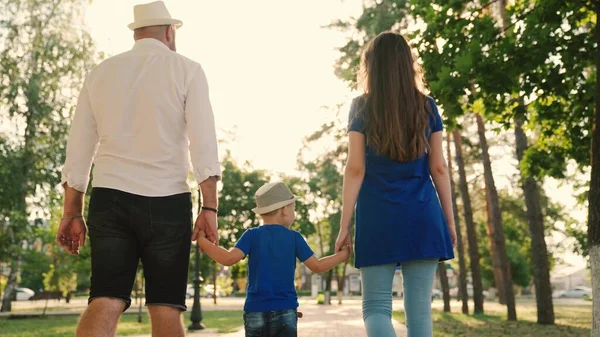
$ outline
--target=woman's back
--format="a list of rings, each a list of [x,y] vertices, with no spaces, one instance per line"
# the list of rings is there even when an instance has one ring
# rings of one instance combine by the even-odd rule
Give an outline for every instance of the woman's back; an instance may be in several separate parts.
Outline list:
[[[356,267],[390,263],[399,263],[410,260],[436,257],[442,260],[453,258],[452,244],[446,228],[447,225],[430,176],[428,152],[424,152],[414,160],[402,162],[380,154],[366,143],[365,148],[365,175],[357,201],[356,212]],[[353,101],[349,119],[349,130],[362,133],[367,137],[364,121],[358,109],[364,108],[364,97],[359,97]],[[429,119],[429,125],[423,132],[428,136],[443,129],[441,118],[433,99],[427,98],[432,114]]]

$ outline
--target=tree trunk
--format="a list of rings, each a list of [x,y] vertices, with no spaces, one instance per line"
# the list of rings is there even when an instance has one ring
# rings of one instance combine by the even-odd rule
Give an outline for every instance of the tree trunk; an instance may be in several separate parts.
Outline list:
[[[595,115],[593,123],[591,154],[591,175],[589,195],[588,236],[588,243],[591,268],[593,295],[593,311],[592,336],[600,336],[600,53],[596,50],[596,82],[595,105]],[[597,22],[595,29],[596,49],[600,42],[600,26]],[[600,17],[600,1],[596,1],[596,16]]]
[[[218,265],[215,261],[213,265],[214,266],[213,273],[213,301],[216,306],[217,303],[217,271]]]
[[[448,277],[446,271],[446,266],[445,262],[440,262],[438,265],[438,270],[443,296],[444,308],[444,312],[451,312],[450,302],[449,285]]]
[[[448,169],[450,178],[452,198],[452,202],[457,238],[457,245],[459,268],[458,296],[460,297],[462,304],[462,314],[469,314],[468,304],[467,281],[467,274],[464,249],[464,243],[460,223],[460,219],[456,202],[456,189],[454,180],[452,158],[450,144],[450,134],[449,132],[446,139],[447,141],[447,147]]]
[[[495,241],[493,238],[494,229],[493,231],[493,217],[490,196],[488,189],[485,190],[486,199],[487,227],[487,231],[490,247],[490,253],[493,267],[493,271],[495,284],[497,291],[498,297],[499,304],[506,305],[505,286],[503,280],[500,258],[497,253],[497,249]]]
[[[458,130],[454,130],[453,135],[455,146],[456,156],[456,160],[459,172],[460,182],[459,186],[463,203],[466,226],[467,230],[468,248],[470,260],[470,265],[473,288],[474,314],[481,314],[484,312],[483,301],[483,290],[480,267],[480,257],[478,247],[478,242],[476,229],[473,218],[473,214],[464,164],[462,149],[462,136]]]
[[[515,302],[512,279],[510,271],[510,266],[505,246],[505,240],[502,222],[502,216],[500,210],[498,196],[493,176],[486,135],[485,134],[485,126],[481,115],[476,114],[476,117],[484,171],[486,189],[489,194],[490,207],[493,224],[492,229],[493,231],[492,236],[495,243],[496,253],[499,258],[505,292],[505,297],[507,308],[507,314],[508,320],[517,320]]]
[[[541,207],[541,203],[538,185],[533,177],[524,178],[522,174],[521,183],[527,208],[527,215],[529,226],[531,241],[531,255],[537,307],[537,322],[540,324],[554,324],[554,315],[552,293],[552,289],[550,281],[550,270],[547,246],[545,240],[544,220]],[[528,147],[528,141],[522,126],[524,121],[516,117],[515,124],[516,151],[518,162],[522,161],[524,154]]]
[[[20,268],[20,257],[12,261],[11,266],[10,273],[9,273],[2,300],[2,304],[0,310],[0,312],[10,312],[12,308],[13,293],[15,293],[17,285],[17,280]]]
[[[338,304],[341,305],[343,301],[343,293],[345,285],[345,281],[346,279],[345,275],[348,263],[348,261],[346,261],[343,266],[341,276],[338,272],[336,275],[337,275],[338,287]]]
[[[326,288],[324,293],[325,299],[325,303],[323,304],[330,305],[331,303],[331,285],[333,277],[333,269],[332,269],[327,273],[326,282]]]

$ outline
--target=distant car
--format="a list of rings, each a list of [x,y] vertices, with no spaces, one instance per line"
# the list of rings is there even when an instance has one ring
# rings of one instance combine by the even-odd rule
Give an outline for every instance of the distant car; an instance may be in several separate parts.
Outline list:
[[[212,298],[215,292],[214,291],[214,285],[212,284],[205,284],[203,288],[205,295],[208,298]],[[217,285],[217,289],[216,294],[217,297],[222,297],[226,295],[219,285]]]
[[[432,291],[432,300],[437,299],[441,299],[443,296],[443,292],[441,290],[437,289],[434,288]]]
[[[28,288],[17,287],[16,290],[15,300],[18,301],[27,301],[31,299],[35,294],[36,293],[32,290]]]
[[[558,297],[563,298],[582,298],[587,297],[591,298],[592,296],[592,291],[590,288],[584,287],[575,287],[575,288],[567,290],[558,295]]]
[[[214,293],[214,285],[212,284],[206,284],[206,285],[200,287],[201,295],[202,296],[208,298],[212,298]],[[186,296],[189,300],[190,299],[194,297],[194,287],[191,283],[187,285]],[[220,286],[217,286],[217,297],[221,297],[225,296],[225,294],[223,290],[222,290]]]
[[[194,296],[194,286],[190,284],[187,285],[186,293],[186,297],[189,298],[193,298]]]
[[[459,301],[458,294],[458,287],[453,287],[455,288],[450,289],[450,294],[451,298],[455,298]],[[469,284],[468,286],[467,284],[467,294],[469,298],[473,298],[473,286]],[[485,299],[491,299],[492,297],[491,293],[487,290],[483,290],[483,295]]]

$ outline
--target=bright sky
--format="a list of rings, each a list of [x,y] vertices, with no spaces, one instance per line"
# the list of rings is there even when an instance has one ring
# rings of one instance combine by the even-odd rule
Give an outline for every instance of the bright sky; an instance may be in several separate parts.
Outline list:
[[[349,100],[351,94],[346,85],[333,74],[333,66],[336,59],[336,47],[344,45],[343,33],[321,27],[339,18],[361,14],[362,1],[318,0],[288,1],[276,0],[246,1],[242,0],[228,1],[166,0],[166,4],[172,16],[183,21],[183,27],[177,31],[177,48],[178,52],[202,64],[207,74],[217,126],[222,137],[226,137],[226,131],[235,131],[235,139],[220,149],[230,148],[235,158],[242,161],[250,160],[255,168],[262,168],[274,171],[291,173],[296,167],[296,156],[302,145],[302,139],[332,117],[322,111],[321,106],[339,104]],[[131,48],[133,43],[132,32],[126,27],[133,19],[133,5],[150,1],[124,0],[104,0],[93,2],[87,13],[86,21],[99,48],[110,55],[115,55]]]
[[[336,20],[360,15],[362,8],[362,0],[311,0],[295,1],[287,0],[225,1],[165,0],[166,4],[172,16],[183,21],[183,27],[177,31],[177,52],[201,63],[207,74],[211,92],[211,98],[220,137],[226,138],[229,131],[236,135],[221,150],[229,149],[238,161],[250,161],[254,168],[289,174],[295,171],[297,154],[305,137],[333,118],[333,113],[321,108],[348,102],[354,94],[334,75],[333,66],[337,56],[337,48],[346,42],[345,34],[322,27]],[[133,19],[133,6],[150,0],[95,0],[87,11],[86,22],[99,48],[110,56],[129,50],[133,43],[132,32],[126,27]],[[575,205],[572,189],[569,185],[560,186],[551,180],[546,186],[546,190],[553,199],[562,203],[571,210]],[[508,183],[507,176],[514,173],[514,167],[501,160],[494,163],[494,172],[499,188]],[[583,259],[567,253],[563,258],[571,263],[582,265]],[[575,207],[574,216],[584,221],[585,211]],[[495,151],[505,151],[496,147]]]

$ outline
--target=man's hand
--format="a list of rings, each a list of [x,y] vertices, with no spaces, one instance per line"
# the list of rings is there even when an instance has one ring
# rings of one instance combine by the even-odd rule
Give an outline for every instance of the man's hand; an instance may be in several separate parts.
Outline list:
[[[219,244],[217,226],[217,215],[215,212],[207,210],[202,210],[199,215],[195,223],[194,231],[192,235],[192,241],[196,241],[199,237],[199,233],[202,229],[206,234],[206,238],[210,241],[217,245]]]
[[[65,216],[60,222],[56,238],[57,244],[62,247],[68,252],[73,255],[79,255],[79,248],[84,246],[86,238],[87,228],[84,220],[81,216],[73,217]]]

